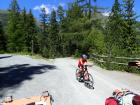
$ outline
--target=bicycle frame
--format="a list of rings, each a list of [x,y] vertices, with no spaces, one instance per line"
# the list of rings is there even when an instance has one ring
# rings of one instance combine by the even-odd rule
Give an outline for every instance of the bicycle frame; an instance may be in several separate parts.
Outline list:
[[[83,81],[85,86],[91,89],[95,89],[94,88],[93,86],[94,82],[92,75],[88,72],[87,66],[89,65],[84,65],[84,67],[82,71],[81,72],[78,68],[76,71],[76,78],[80,83],[82,78],[82,82]],[[77,74],[78,74],[78,75],[77,76]],[[79,77],[79,78],[78,79],[78,77]]]
[[[81,78],[82,76],[85,81],[85,75],[89,73],[88,72],[87,66],[89,65],[84,65],[84,69],[81,73],[80,71]]]

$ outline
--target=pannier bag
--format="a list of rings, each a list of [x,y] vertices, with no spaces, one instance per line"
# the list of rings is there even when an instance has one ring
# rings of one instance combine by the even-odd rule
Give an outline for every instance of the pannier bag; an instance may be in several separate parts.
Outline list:
[[[105,100],[105,105],[119,105],[119,101],[115,98],[114,97],[110,97]]]
[[[140,105],[140,95],[135,95],[137,96],[134,96],[132,101],[133,105]]]
[[[115,98],[119,101],[119,105],[140,105],[140,96],[127,89],[123,89],[119,90],[120,89],[115,89],[113,92],[114,99]]]

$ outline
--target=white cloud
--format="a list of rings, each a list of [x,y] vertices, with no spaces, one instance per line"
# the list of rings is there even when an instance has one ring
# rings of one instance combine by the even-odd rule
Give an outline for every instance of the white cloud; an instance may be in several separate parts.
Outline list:
[[[41,9],[45,8],[46,14],[49,14],[50,12],[49,6],[48,8],[47,5],[42,4],[40,7],[40,9]]]
[[[51,4],[46,5],[44,4],[39,5],[41,6],[36,6],[32,9],[37,10],[41,12],[41,9],[45,8],[46,14],[52,13],[51,12],[53,9],[56,10],[57,10],[57,7],[54,5],[49,5]]]
[[[36,6],[32,9],[36,10],[40,10],[40,7],[38,6]]]
[[[109,12],[106,12],[102,13],[102,15],[107,16],[111,15],[110,14],[110,10]]]
[[[64,7],[65,5],[65,3],[59,3],[60,6]]]

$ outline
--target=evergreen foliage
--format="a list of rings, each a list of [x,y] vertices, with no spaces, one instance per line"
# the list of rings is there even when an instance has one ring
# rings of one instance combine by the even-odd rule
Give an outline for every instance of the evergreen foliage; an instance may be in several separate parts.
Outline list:
[[[109,56],[117,55],[121,55],[119,53],[120,51],[118,52],[117,50],[123,50],[122,46],[123,40],[122,41],[123,29],[122,31],[123,27],[122,26],[124,21],[123,18],[121,10],[121,8],[120,4],[118,0],[115,0],[115,2],[112,8],[112,10],[108,19],[108,21],[106,27],[105,41],[106,49],[107,54],[109,54]]]
[[[0,22],[0,52],[6,51],[6,38],[3,27],[1,20]]]
[[[123,44],[124,50],[125,48],[129,56],[129,54],[135,54],[136,52],[137,47],[136,44],[136,15],[134,11],[133,12],[134,6],[134,0],[124,0],[124,4],[123,6],[124,10],[123,14],[124,18],[123,33],[124,31],[123,36],[123,40],[124,40],[123,42],[124,46]]]
[[[42,55],[45,57],[48,57],[48,49],[47,51],[48,47],[48,20],[49,22],[48,15],[47,16],[46,12],[45,8],[42,8],[40,16],[40,34],[38,36],[38,40],[40,47],[39,46],[39,51],[41,54]]]
[[[50,20],[50,22],[49,27],[50,25],[49,30],[49,34],[48,38],[49,46],[49,54],[51,57],[55,57],[59,55],[59,45],[60,47],[59,43],[60,45],[59,41],[60,43],[60,38],[58,32],[59,32],[58,27],[58,23],[56,19],[56,12],[54,9],[51,13]]]
[[[19,25],[18,27],[20,19],[19,16],[20,18],[20,11],[19,6],[17,2],[17,0],[12,0],[11,5],[10,3],[9,14],[9,19],[8,23],[7,30],[8,39],[7,48],[9,52],[20,51],[20,47],[19,47],[15,44],[19,44],[20,40]]]

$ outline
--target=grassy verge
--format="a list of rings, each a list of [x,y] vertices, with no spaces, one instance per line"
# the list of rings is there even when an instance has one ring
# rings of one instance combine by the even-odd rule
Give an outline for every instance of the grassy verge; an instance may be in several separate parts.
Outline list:
[[[0,51],[1,54],[7,54],[16,55],[20,55],[29,56],[34,59],[42,59],[47,60],[47,58],[43,57],[39,54],[33,54],[26,52],[15,52],[11,53],[5,52],[1,53]]]

